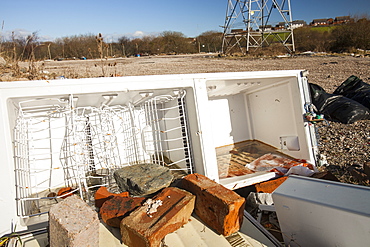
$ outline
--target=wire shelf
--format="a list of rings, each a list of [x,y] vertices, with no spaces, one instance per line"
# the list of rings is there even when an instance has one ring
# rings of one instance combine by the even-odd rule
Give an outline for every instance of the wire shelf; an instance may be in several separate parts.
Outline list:
[[[50,98],[43,98],[23,101],[18,104],[18,115],[14,129],[14,152],[18,214],[22,217],[29,217],[41,214],[47,213],[50,206],[62,198],[56,194],[60,188],[71,187],[73,193],[77,193],[86,201],[91,203],[93,193],[99,186],[107,186],[113,190],[117,189],[112,175],[115,170],[125,166],[143,163],[153,163],[168,167],[174,171],[180,171],[186,174],[193,173],[193,167],[187,125],[185,102],[186,91],[180,89],[176,95],[145,95],[140,102],[114,106],[103,105],[99,107],[91,106],[77,106],[78,97],[71,95],[66,99]]]

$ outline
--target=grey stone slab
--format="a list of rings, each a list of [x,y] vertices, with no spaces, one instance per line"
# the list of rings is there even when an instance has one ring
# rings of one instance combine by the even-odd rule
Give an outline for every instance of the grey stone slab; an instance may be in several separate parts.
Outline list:
[[[119,169],[114,172],[114,177],[118,186],[122,192],[127,190],[131,195],[138,196],[143,196],[151,194],[156,192],[163,188],[168,187],[171,183],[173,179],[170,169],[159,165],[145,163],[143,164],[129,166]]]

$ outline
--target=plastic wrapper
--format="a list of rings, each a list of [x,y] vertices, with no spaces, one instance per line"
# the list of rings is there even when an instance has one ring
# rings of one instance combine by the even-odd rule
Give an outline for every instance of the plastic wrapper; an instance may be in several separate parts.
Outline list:
[[[369,109],[370,109],[370,84],[364,83],[361,79],[356,76],[352,75],[339,86],[334,92],[334,94],[342,95],[358,102]]]
[[[353,123],[360,120],[365,120],[370,119],[370,111],[368,108],[356,101],[343,96],[343,95],[330,94],[326,92],[323,88],[315,84],[309,83],[312,103],[316,107],[319,114],[324,114],[325,118],[329,120],[343,123],[348,124]]]
[[[297,160],[283,157],[279,155],[269,153],[262,156],[250,163],[245,166],[253,171],[269,171],[274,172],[278,175],[283,175],[294,174],[308,176],[312,175],[315,171],[315,167],[311,164],[308,163],[304,160]],[[302,167],[300,168],[293,168],[295,167]]]

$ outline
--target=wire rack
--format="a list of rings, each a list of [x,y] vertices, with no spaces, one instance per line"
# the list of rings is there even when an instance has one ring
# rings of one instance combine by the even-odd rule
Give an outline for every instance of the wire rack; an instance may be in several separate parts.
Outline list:
[[[70,193],[77,193],[87,201],[91,203],[91,195],[99,186],[108,186],[114,190],[115,182],[112,175],[115,170],[125,166],[149,162],[168,167],[172,170],[186,174],[193,173],[193,168],[186,115],[185,102],[186,91],[180,90],[174,95],[165,95],[153,96],[153,94],[142,95],[140,102],[130,103],[123,106],[119,105],[113,106],[103,105],[98,107],[92,106],[77,106],[78,96],[71,95],[66,98],[46,98],[21,101],[17,106],[18,114],[14,129],[14,153],[18,216],[29,217],[46,213],[51,206],[63,197],[57,194],[60,188],[71,187]]]

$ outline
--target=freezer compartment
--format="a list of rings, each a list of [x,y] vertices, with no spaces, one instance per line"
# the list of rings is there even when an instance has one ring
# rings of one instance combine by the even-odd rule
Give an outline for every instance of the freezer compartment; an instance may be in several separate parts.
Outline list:
[[[4,141],[4,148],[0,153],[3,163],[3,172],[0,177],[6,186],[2,188],[0,204],[5,209],[2,213],[3,221],[0,232],[3,234],[9,232],[17,226],[17,230],[30,229],[47,222],[47,214],[50,207],[64,197],[57,192],[62,188],[70,188],[69,193],[76,193],[92,206],[94,193],[101,186],[107,186],[111,192],[119,192],[112,175],[116,169],[126,166],[143,163],[152,163],[168,167],[176,178],[195,172],[195,167],[193,150],[197,150],[195,155],[200,156],[199,139],[196,134],[198,130],[193,80],[186,80],[177,84],[174,78],[156,78],[159,80],[144,78],[109,78],[78,80],[22,82],[7,83],[0,85],[1,103],[1,135]],[[198,162],[199,166],[197,170],[202,171],[203,162]],[[194,129],[193,138],[190,133],[190,129]]]
[[[161,92],[138,92],[139,100],[135,101],[136,95],[132,97],[133,101],[119,102],[128,93],[75,95],[33,99],[19,98],[11,99],[17,113],[14,129],[15,180],[16,186],[18,215],[22,217],[29,217],[48,212],[48,207],[60,199],[57,195],[58,189],[66,187],[72,188],[71,193],[79,193],[81,197],[93,204],[93,194],[98,187],[107,186],[112,191],[118,192],[112,177],[113,172],[117,169],[124,166],[142,163],[153,163],[168,167],[178,174],[185,174],[193,173],[193,168],[186,120],[185,105],[186,90],[178,90],[168,94],[157,94]],[[100,98],[105,101],[97,103],[91,100]]]

